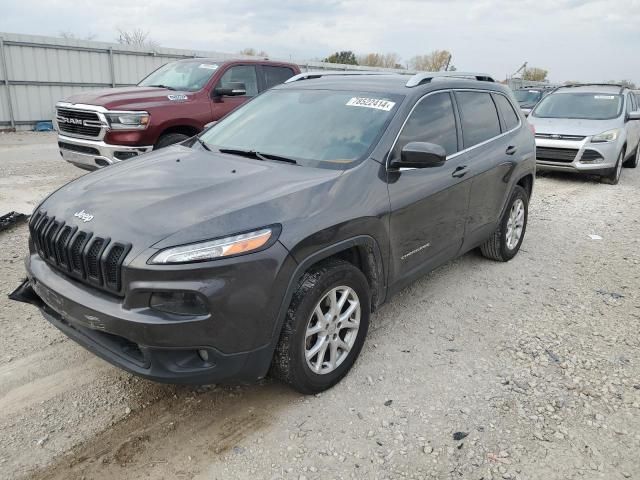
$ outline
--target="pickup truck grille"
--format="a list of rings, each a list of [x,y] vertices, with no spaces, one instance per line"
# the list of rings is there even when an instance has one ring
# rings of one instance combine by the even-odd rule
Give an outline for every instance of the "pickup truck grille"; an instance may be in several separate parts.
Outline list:
[[[102,124],[96,112],[85,110],[79,110],[57,107],[56,118],[59,130],[64,133],[73,136],[77,136],[97,138],[100,136]]]
[[[557,148],[546,147],[536,147],[536,156],[537,160],[560,162],[565,163],[569,163],[573,162],[579,150],[575,149]]]
[[[125,243],[113,242],[110,238],[98,236],[90,232],[81,230],[43,212],[37,212],[30,221],[29,228],[32,241],[40,257],[49,264],[66,275],[104,290],[120,295],[122,291],[122,265],[126,256],[130,249],[130,245]]]

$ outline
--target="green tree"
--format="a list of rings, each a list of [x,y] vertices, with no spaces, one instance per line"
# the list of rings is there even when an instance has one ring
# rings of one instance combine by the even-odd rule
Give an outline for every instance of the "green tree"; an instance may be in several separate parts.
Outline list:
[[[334,53],[323,60],[323,62],[329,63],[340,64],[359,65],[355,55],[353,51],[340,51]]]

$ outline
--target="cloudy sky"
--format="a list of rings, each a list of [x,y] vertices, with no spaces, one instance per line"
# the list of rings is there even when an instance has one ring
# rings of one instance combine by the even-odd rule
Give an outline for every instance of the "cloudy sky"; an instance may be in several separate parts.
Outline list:
[[[439,0],[431,1],[409,0],[183,0],[110,0],[106,3],[64,0],[0,0],[0,31],[56,36],[63,31],[72,32],[78,36],[95,35],[95,40],[114,41],[117,28],[128,29],[141,28],[149,32],[151,38],[166,47],[234,52],[247,47],[265,50],[274,58],[319,59],[337,50],[352,50],[357,53],[380,52],[396,52],[406,61],[416,54],[427,53],[435,49],[447,49],[453,53],[453,64],[460,70],[488,72],[500,78],[514,72],[524,61],[549,70],[551,81],[579,80],[596,81],[628,79],[640,84],[640,0]]]

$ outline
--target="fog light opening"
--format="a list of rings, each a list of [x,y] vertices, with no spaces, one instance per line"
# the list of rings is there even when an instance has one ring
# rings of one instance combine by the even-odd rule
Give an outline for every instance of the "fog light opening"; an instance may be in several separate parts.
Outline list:
[[[209,358],[209,354],[207,350],[201,349],[197,351],[198,355],[202,361],[207,362],[208,362]]]

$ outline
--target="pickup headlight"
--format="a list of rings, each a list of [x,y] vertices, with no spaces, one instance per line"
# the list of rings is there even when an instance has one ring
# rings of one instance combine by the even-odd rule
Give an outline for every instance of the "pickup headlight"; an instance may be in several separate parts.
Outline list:
[[[150,264],[176,264],[206,261],[220,258],[240,255],[261,250],[271,245],[277,238],[277,233],[275,227],[266,227],[259,230],[218,239],[173,247],[162,250],[153,256],[149,261]]]
[[[592,143],[597,143],[610,142],[618,139],[619,129],[613,129],[593,136],[591,140]]]
[[[146,129],[150,120],[150,115],[146,112],[115,112],[111,113],[104,113],[107,119],[112,130],[137,130]]]

